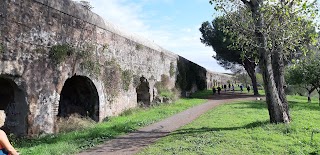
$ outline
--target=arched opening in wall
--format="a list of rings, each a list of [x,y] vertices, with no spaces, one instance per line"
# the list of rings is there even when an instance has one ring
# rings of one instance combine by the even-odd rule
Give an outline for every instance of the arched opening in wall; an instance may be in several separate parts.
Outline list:
[[[140,83],[138,87],[136,89],[137,96],[137,100],[138,104],[145,106],[149,106],[150,104],[150,94],[149,89],[150,89],[148,80],[146,78],[142,77],[140,79]]]
[[[82,76],[72,76],[71,78],[67,79],[62,89],[60,96],[59,106],[58,113],[58,117],[68,117],[73,114],[75,114],[79,115],[83,117],[89,117],[98,123],[99,119],[99,98],[97,90],[94,84],[88,77]]]
[[[4,126],[2,128],[5,132],[14,134],[18,136],[21,136],[26,135],[27,131],[27,122],[28,106],[27,104],[25,92],[18,87],[16,83],[12,80],[8,78],[2,77],[0,77],[0,110],[4,110],[4,111],[6,115]],[[4,119],[5,118],[0,118],[0,119]]]

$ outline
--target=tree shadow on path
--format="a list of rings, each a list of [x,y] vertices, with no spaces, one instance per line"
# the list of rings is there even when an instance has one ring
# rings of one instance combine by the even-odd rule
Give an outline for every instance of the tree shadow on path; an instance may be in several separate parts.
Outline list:
[[[231,131],[241,129],[248,129],[258,127],[265,126],[263,125],[269,124],[269,121],[267,120],[265,121],[259,121],[253,122],[243,126],[237,127],[224,127],[216,128],[212,127],[212,128],[207,127],[197,128],[193,128],[181,129],[177,130],[170,134],[171,135],[192,135],[198,133],[210,132],[215,131]]]

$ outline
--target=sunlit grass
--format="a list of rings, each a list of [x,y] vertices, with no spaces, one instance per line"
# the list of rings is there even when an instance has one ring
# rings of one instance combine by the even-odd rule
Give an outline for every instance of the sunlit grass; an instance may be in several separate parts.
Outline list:
[[[306,103],[306,98],[297,96],[288,96],[291,111],[292,121],[290,124],[269,124],[268,110],[264,101],[248,101],[222,105],[201,116],[195,121],[174,132],[169,136],[164,138],[140,153],[145,154],[161,155],[166,154],[179,154],[183,155],[188,154],[237,154],[242,155],[255,154],[320,154],[320,134],[316,133],[311,141],[312,132],[320,129],[320,109],[316,100],[310,104]]]

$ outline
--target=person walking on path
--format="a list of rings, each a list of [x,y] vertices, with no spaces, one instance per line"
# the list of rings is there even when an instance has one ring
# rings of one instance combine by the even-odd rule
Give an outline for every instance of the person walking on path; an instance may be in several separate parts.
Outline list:
[[[225,93],[227,89],[227,85],[225,83],[223,86]]]
[[[248,94],[250,91],[250,86],[248,84],[247,88]]]
[[[213,95],[215,95],[216,91],[216,90],[215,86],[212,87]]]
[[[232,87],[231,85],[232,88],[233,94],[235,90],[234,88],[234,85],[232,83]]]
[[[218,85],[217,90],[219,95],[220,95],[221,89],[220,85],[219,87]]]
[[[243,87],[244,86],[240,85],[240,91],[243,92]]]

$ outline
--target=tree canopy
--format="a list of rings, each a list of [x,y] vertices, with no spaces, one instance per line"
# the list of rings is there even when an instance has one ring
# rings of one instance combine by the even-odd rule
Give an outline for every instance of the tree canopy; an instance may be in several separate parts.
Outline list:
[[[251,79],[253,87],[254,93],[256,95],[258,95],[258,91],[257,86],[255,71],[257,55],[252,55],[252,53],[258,53],[256,52],[242,52],[250,48],[253,50],[256,50],[249,47],[237,46],[237,36],[233,33],[229,33],[227,28],[231,26],[230,20],[224,16],[213,19],[211,24],[207,21],[202,23],[201,29],[199,29],[202,34],[202,38],[200,38],[201,42],[208,46],[212,47],[216,54],[214,57],[223,68],[227,69],[231,69],[239,65],[244,67]],[[235,14],[237,13],[232,13]]]
[[[236,50],[229,48],[232,44],[231,36],[226,33],[223,32],[223,28],[226,20],[222,17],[217,17],[219,18],[214,19],[211,24],[207,21],[202,23],[202,25],[200,29],[199,29],[202,34],[202,38],[200,38],[201,42],[208,46],[211,46],[216,53],[213,57],[217,60],[220,65],[226,69],[231,69],[236,64],[242,65],[241,55],[241,51],[240,50]]]

